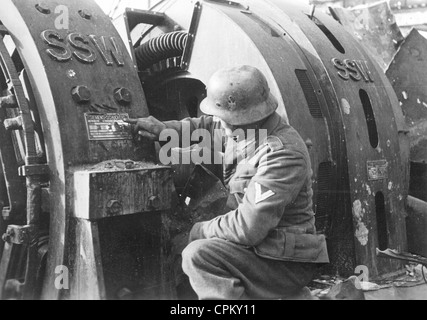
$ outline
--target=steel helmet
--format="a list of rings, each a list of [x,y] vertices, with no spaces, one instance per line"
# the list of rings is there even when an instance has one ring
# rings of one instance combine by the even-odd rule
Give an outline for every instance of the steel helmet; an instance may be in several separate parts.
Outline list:
[[[207,98],[202,101],[200,108],[206,114],[216,116],[231,125],[245,125],[257,122],[266,118],[275,112],[278,106],[277,100],[271,93],[265,76],[257,68],[250,66],[244,65],[228,69],[221,69],[214,73],[210,79],[207,88]]]

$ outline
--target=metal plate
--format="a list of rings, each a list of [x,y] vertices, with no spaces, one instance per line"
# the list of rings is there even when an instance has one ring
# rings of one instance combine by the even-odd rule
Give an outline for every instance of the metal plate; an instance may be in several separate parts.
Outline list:
[[[87,128],[88,139],[92,141],[99,140],[127,140],[132,139],[132,135],[126,124],[123,119],[129,118],[129,115],[124,113],[98,114],[85,113],[85,118]]]
[[[381,160],[379,161],[369,161],[367,162],[368,176],[369,181],[383,180],[388,178],[388,162],[385,160]]]

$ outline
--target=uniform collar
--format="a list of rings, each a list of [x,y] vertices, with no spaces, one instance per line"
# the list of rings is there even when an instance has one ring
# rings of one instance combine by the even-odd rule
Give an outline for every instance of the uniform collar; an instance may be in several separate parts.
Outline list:
[[[266,122],[261,126],[261,129],[267,130],[267,136],[271,135],[272,132],[277,128],[281,121],[281,119],[280,115],[276,112],[271,115],[271,116],[267,118]]]
[[[257,136],[259,136],[257,131],[262,130],[267,130],[266,135],[267,136],[269,136],[278,126],[281,121],[281,119],[280,115],[276,112],[275,112],[267,118],[260,128],[255,130],[257,132]],[[236,137],[232,140],[239,143],[248,140],[248,141],[252,140],[251,137],[246,137],[249,139],[243,139],[243,137],[238,136],[240,137]]]
[[[268,136],[271,135],[281,122],[281,118],[279,114],[275,112],[275,113],[268,117],[262,126],[257,130],[255,130],[255,135],[252,135],[243,140],[237,140],[238,149],[241,151],[245,150],[247,156],[253,155],[253,154],[260,146],[264,144]],[[266,130],[265,134],[260,130]]]

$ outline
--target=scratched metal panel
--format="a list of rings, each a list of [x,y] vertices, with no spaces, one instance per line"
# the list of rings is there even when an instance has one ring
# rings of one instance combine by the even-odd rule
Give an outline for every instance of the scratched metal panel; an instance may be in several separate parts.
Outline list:
[[[416,29],[413,29],[404,42],[395,56],[386,73],[396,92],[400,102],[401,107],[405,115],[406,123],[410,129],[411,151],[411,161],[421,163],[427,161],[427,62],[427,39],[422,36]]]
[[[317,90],[314,89],[315,82],[313,77],[307,69],[306,63],[301,58],[299,54],[293,46],[292,42],[288,36],[281,37],[280,29],[276,30],[271,28],[266,22],[257,17],[258,15],[250,13],[243,13],[238,10],[230,8],[221,8],[244,32],[250,36],[250,40],[256,45],[263,58],[268,64],[281,91],[289,121],[289,123],[297,129],[305,141],[310,140],[314,170],[317,175],[318,164],[329,159],[327,131],[320,107]],[[301,83],[301,77],[297,77],[302,71],[305,75],[305,81]],[[286,62],[283,61],[284,57],[286,57]],[[311,94],[307,94],[309,90]]]
[[[427,40],[415,29],[412,30],[396,54],[386,73],[396,92],[402,109],[405,115],[406,124],[409,128],[411,171],[411,175],[410,194],[427,202],[427,193],[426,191],[427,181],[427,86],[426,82],[427,76]]]
[[[399,43],[403,42],[403,37],[397,25],[394,17],[387,2],[382,2],[355,8],[353,9],[333,8],[334,15],[338,18],[340,22],[349,33],[355,37],[371,54],[371,55],[380,66],[385,71],[392,60]]]
[[[21,1],[15,0],[3,0],[0,19],[13,38],[27,71],[41,117],[50,170],[51,211],[50,242],[56,245],[49,248],[49,258],[43,299],[58,299],[60,295],[54,284],[55,268],[59,265],[70,265],[69,257],[70,249],[69,218],[72,212],[72,193],[71,179],[67,179],[75,166],[100,162],[104,160],[117,159],[147,160],[154,154],[152,143],[136,146],[129,137],[120,136],[113,139],[103,140],[90,140],[85,117],[86,113],[115,114],[127,114],[132,117],[149,115],[144,95],[135,66],[117,32],[108,18],[93,1],[70,0],[58,1],[53,0],[40,2],[36,0]],[[131,93],[131,102],[128,95],[117,100],[114,96],[115,89],[126,87]],[[83,93],[81,97],[72,94],[73,88],[79,86],[86,86],[92,94]]]
[[[85,113],[115,114],[127,114],[134,117],[148,115],[145,98],[133,63],[118,33],[94,1],[47,1],[40,5],[38,0],[30,0],[24,2],[14,1],[27,24],[37,47],[53,93],[63,145],[67,146],[64,150],[64,159],[68,166],[100,162],[113,158],[131,159],[142,158],[142,153],[135,154],[132,139],[122,139],[98,141],[89,141],[85,118]],[[86,86],[90,92],[90,101],[75,102],[72,95],[72,89],[78,86]],[[124,87],[130,91],[132,101],[128,103],[119,103],[114,96],[115,89]],[[30,58],[24,55],[23,59],[25,65]],[[19,33],[15,35],[19,40]],[[36,85],[33,90],[38,90]],[[46,93],[36,92],[41,95]]]
[[[326,103],[323,93],[307,60],[282,24],[280,26],[268,21],[266,17],[271,17],[272,12],[267,12],[265,7],[262,9],[255,7],[251,3],[249,8],[253,8],[251,13],[241,13],[237,10],[223,9],[246,34],[250,35],[251,41],[255,44],[272,71],[274,79],[281,91],[290,124],[300,133],[309,148],[313,172],[314,208],[317,212],[318,204],[326,198],[331,206],[330,190],[322,190],[318,188],[322,183],[319,168],[322,163],[332,161],[336,157],[331,153],[332,147],[327,124],[329,121]],[[332,167],[331,181],[335,181],[336,173],[336,167]],[[283,61],[286,56],[286,62]]]
[[[389,247],[401,250],[406,249],[406,235],[404,207],[404,199],[406,192],[405,162],[401,160],[401,153],[396,120],[399,116],[386,88],[389,84],[386,78],[374,64],[369,56],[358,43],[343,30],[342,26],[324,14],[316,13],[317,20],[312,21],[304,14],[291,9],[280,1],[272,1],[279,7],[292,17],[312,43],[324,63],[324,71],[318,70],[318,78],[322,78],[322,73],[327,72],[333,85],[332,100],[337,100],[340,114],[340,121],[344,128],[343,144],[347,165],[339,164],[347,171],[346,175],[340,177],[342,187],[340,197],[343,203],[341,207],[334,207],[335,213],[343,217],[343,225],[335,229],[329,241],[333,258],[343,263],[347,259],[351,259],[351,254],[337,243],[348,241],[348,223],[353,226],[352,231],[356,261],[356,265],[366,265],[373,277],[397,270],[401,264],[376,258],[376,249],[386,236]],[[363,92],[367,93],[371,104],[371,113],[362,102]],[[377,223],[383,221],[385,216],[387,233]],[[384,204],[380,205],[381,194],[384,194]],[[332,110],[338,106],[332,102],[329,106]]]
[[[293,126],[297,129],[309,146],[314,176],[314,190],[317,197],[317,184],[318,168],[321,163],[329,161],[332,157],[327,125],[320,109],[327,107],[312,70],[307,69],[307,62],[302,59],[297,47],[291,38],[281,27],[269,22],[270,13],[260,12],[249,3],[251,10],[243,10],[239,7],[224,5],[210,1],[203,4],[199,24],[189,65],[189,71],[196,77],[206,81],[211,73],[219,68],[241,64],[247,64],[255,66],[264,72],[269,82],[272,92],[279,100],[278,113]],[[211,28],[212,21],[218,21],[216,28]],[[302,72],[304,76],[303,82],[301,76]]]
[[[329,151],[312,150],[314,172],[318,172],[321,163],[330,161],[337,180],[333,192],[336,201],[330,202],[331,227],[327,235],[333,268],[343,274],[353,274],[356,266],[360,264],[367,265],[373,276],[396,270],[401,264],[378,260],[374,254],[379,242],[377,234],[375,194],[380,191],[384,193],[388,217],[389,245],[394,248],[406,248],[403,199],[406,189],[405,164],[400,160],[403,154],[397,133],[399,116],[396,104],[386,78],[372,62],[367,54],[339,24],[322,15],[326,29],[319,27],[289,1],[271,1],[267,2],[251,0],[245,2],[249,10],[233,9],[231,5],[217,5],[229,18],[224,17],[207,9],[213,7],[213,2],[204,2],[189,68],[190,72],[204,82],[216,68],[239,63],[249,63],[259,67],[266,73],[276,94],[281,98],[289,122],[307,139],[317,132],[322,133],[313,143],[313,147],[329,147]],[[326,105],[321,105],[325,119],[321,119],[327,127],[314,127],[309,105],[305,105],[306,97],[293,69],[306,70],[321,102],[326,101]],[[373,113],[376,119],[381,119],[377,125],[378,139],[381,148],[371,148],[367,122],[359,93],[359,89],[363,89],[371,96]],[[368,162],[384,160],[391,166],[387,179],[377,175],[378,180],[369,180]],[[371,163],[371,172],[381,171],[381,163]],[[216,28],[211,28],[211,21],[218,21]],[[325,207],[321,196],[318,204]],[[330,159],[324,159],[330,151]],[[258,50],[253,50],[254,44]]]

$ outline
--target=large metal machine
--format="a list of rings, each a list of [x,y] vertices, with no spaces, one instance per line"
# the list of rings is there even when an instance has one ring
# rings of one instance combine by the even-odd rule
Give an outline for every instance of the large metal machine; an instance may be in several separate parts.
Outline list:
[[[176,202],[185,186],[188,170],[163,166],[157,162],[157,152],[154,144],[136,139],[126,128],[123,118],[153,115],[162,121],[200,115],[199,104],[205,96],[205,83],[218,68],[250,63],[262,70],[280,104],[278,113],[299,131],[309,148],[313,166],[315,199],[314,203],[318,231],[326,234],[331,262],[322,272],[351,276],[359,266],[365,266],[373,280],[401,270],[402,263],[378,258],[375,251],[389,248],[408,252],[406,226],[406,203],[409,187],[409,148],[408,131],[395,93],[383,72],[363,48],[329,15],[311,12],[293,1],[273,0],[247,0],[240,2],[217,0],[163,0],[150,11],[128,10],[125,15],[122,38],[108,18],[92,0],[0,0],[1,109],[0,152],[3,171],[0,182],[3,217],[0,222],[4,245],[0,245],[0,298],[47,299],[111,299],[130,298],[149,299],[177,297],[172,239],[179,231],[171,230],[180,214]]]

